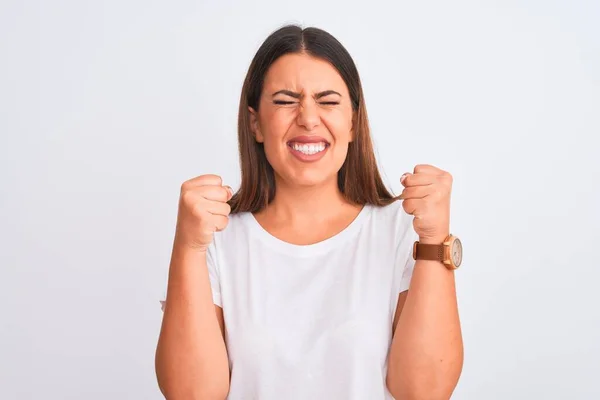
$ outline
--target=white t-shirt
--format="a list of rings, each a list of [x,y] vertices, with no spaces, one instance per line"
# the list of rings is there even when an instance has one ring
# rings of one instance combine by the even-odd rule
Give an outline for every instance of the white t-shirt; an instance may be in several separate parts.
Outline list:
[[[412,257],[412,244],[418,237],[412,225],[413,217],[405,212],[399,200],[386,207],[365,206],[351,224],[338,235],[312,245],[300,246],[281,241],[265,231],[250,212],[232,215],[225,230],[217,233],[207,252],[208,265],[214,303],[222,307],[225,321],[227,346],[231,375],[229,400],[333,399],[358,400],[393,399],[386,386],[387,358],[392,338],[392,325],[399,293],[408,289],[415,262]]]

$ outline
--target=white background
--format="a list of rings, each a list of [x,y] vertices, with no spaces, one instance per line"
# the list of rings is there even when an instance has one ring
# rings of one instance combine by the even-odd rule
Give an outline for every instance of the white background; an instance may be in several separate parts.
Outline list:
[[[162,316],[159,303],[165,291],[180,183],[203,173],[218,173],[234,188],[239,184],[236,125],[241,84],[252,56],[269,33],[288,21],[323,28],[338,38],[354,57],[363,82],[378,158],[388,184],[399,193],[399,176],[421,162],[435,165],[454,174],[451,231],[464,240],[464,263],[456,276],[465,347],[465,366],[453,399],[600,399],[600,315],[598,231],[600,212],[598,142],[600,128],[600,7],[597,1],[464,1],[382,2],[314,1],[297,2],[33,1],[2,1],[0,14],[0,399],[160,399],[154,373],[154,353]]]

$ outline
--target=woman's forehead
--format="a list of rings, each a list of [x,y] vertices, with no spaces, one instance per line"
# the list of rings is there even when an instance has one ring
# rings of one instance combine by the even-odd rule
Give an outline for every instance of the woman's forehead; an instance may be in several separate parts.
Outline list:
[[[333,89],[345,90],[345,84],[342,78],[336,69],[327,61],[305,54],[286,54],[275,61],[269,69],[265,77],[264,86],[265,90],[269,90],[274,89],[274,91],[285,89],[293,90],[299,92],[303,90],[310,91],[319,91]]]

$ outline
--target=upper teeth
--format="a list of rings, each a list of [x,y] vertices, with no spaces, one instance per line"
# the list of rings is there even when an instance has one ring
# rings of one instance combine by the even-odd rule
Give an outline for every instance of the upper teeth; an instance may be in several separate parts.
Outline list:
[[[312,155],[310,154],[315,154],[322,151],[326,148],[326,144],[322,142],[320,143],[304,144],[296,143],[292,143],[292,146],[294,150],[299,151],[305,154]]]

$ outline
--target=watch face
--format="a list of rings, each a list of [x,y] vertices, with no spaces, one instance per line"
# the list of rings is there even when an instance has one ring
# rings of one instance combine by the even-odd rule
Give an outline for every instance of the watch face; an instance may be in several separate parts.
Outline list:
[[[462,261],[462,245],[459,239],[457,237],[453,242],[451,251],[451,255],[453,263],[456,267],[459,267]]]

